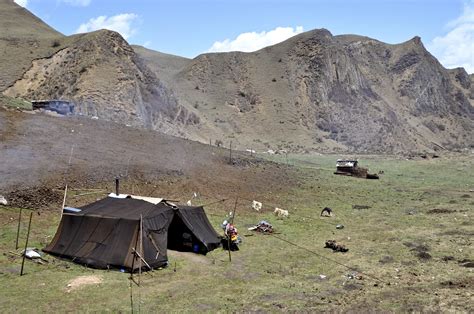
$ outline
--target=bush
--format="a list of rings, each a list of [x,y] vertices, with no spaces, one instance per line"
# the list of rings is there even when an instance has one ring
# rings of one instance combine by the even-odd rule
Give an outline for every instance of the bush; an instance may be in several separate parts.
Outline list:
[[[56,39],[52,41],[51,46],[51,47],[56,48],[54,47],[59,47],[61,45],[59,40]]]

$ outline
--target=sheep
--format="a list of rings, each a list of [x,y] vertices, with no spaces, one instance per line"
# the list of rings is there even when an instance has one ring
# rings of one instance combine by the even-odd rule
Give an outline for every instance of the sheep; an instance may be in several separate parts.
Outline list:
[[[259,211],[262,207],[262,203],[254,200],[252,203],[252,208],[257,211]]]
[[[279,208],[275,208],[274,213],[277,216],[282,218],[286,218],[290,215],[289,214],[288,210],[284,210]]]

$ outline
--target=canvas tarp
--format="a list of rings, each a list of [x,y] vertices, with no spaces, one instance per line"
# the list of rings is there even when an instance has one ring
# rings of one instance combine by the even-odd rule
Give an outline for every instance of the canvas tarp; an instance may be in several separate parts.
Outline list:
[[[98,268],[119,267],[136,270],[138,266],[138,257],[132,253],[135,248],[149,265],[154,268],[167,264],[167,248],[186,250],[205,253],[219,246],[220,238],[210,224],[202,207],[189,207],[171,206],[163,202],[156,205],[142,200],[129,198],[106,198],[80,208],[82,212],[76,213],[64,213],[56,234],[52,241],[43,251],[56,255],[69,258],[76,262]],[[140,221],[142,217],[143,229],[142,234],[143,252],[139,250]],[[190,235],[186,238],[191,243],[190,247],[184,244],[183,234]]]

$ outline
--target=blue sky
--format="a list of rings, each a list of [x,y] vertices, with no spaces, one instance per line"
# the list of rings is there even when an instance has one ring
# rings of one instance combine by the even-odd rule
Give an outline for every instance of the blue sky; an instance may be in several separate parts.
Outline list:
[[[221,51],[234,50],[251,51],[285,39],[300,32],[318,28],[326,28],[335,35],[352,33],[371,37],[389,43],[399,43],[418,35],[429,50],[447,67],[464,66],[470,73],[474,73],[474,0],[336,0],[198,0],[14,0],[24,5],[31,11],[57,30],[67,35],[99,28],[109,28],[120,32],[130,43],[144,45],[155,50],[191,58],[208,51]]]

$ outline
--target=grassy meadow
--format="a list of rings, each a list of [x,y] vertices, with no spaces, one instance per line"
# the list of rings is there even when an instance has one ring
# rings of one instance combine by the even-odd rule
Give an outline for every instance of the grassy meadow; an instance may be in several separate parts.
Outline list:
[[[170,267],[143,273],[141,288],[131,284],[126,273],[91,269],[46,255],[47,264],[41,265],[25,261],[25,276],[19,276],[21,260],[15,247],[18,208],[0,207],[1,238],[0,243],[0,312],[98,311],[131,312],[131,293],[135,311],[151,312],[310,311],[444,311],[467,312],[473,308],[474,272],[464,265],[473,259],[474,162],[471,156],[454,156],[435,159],[406,160],[398,157],[359,156],[360,166],[368,166],[372,172],[384,171],[380,180],[368,180],[334,175],[336,156],[292,155],[267,157],[277,162],[288,163],[288,170],[298,181],[285,191],[273,194],[272,200],[264,203],[261,212],[251,211],[250,200],[239,199],[235,221],[243,241],[239,252],[232,252],[232,263],[228,258],[228,252],[218,248],[205,256],[168,251]],[[59,212],[53,210],[34,213],[29,247],[42,248],[52,239],[59,221]],[[234,200],[212,205],[205,208],[214,227],[220,232],[220,223],[233,208]],[[262,235],[247,231],[248,227],[264,219],[272,223],[276,233],[272,235]],[[334,253],[323,246],[330,238],[342,243],[350,250],[346,253]],[[95,276],[101,283],[67,286],[80,276]],[[289,219],[278,219],[272,214],[275,206],[289,210]],[[28,212],[25,208],[23,214],[20,244],[24,246]],[[334,210],[334,217],[320,217],[321,209],[327,206]],[[201,199],[204,205],[213,199]],[[337,224],[345,225],[343,229],[336,229]],[[370,207],[358,209],[354,205]]]

